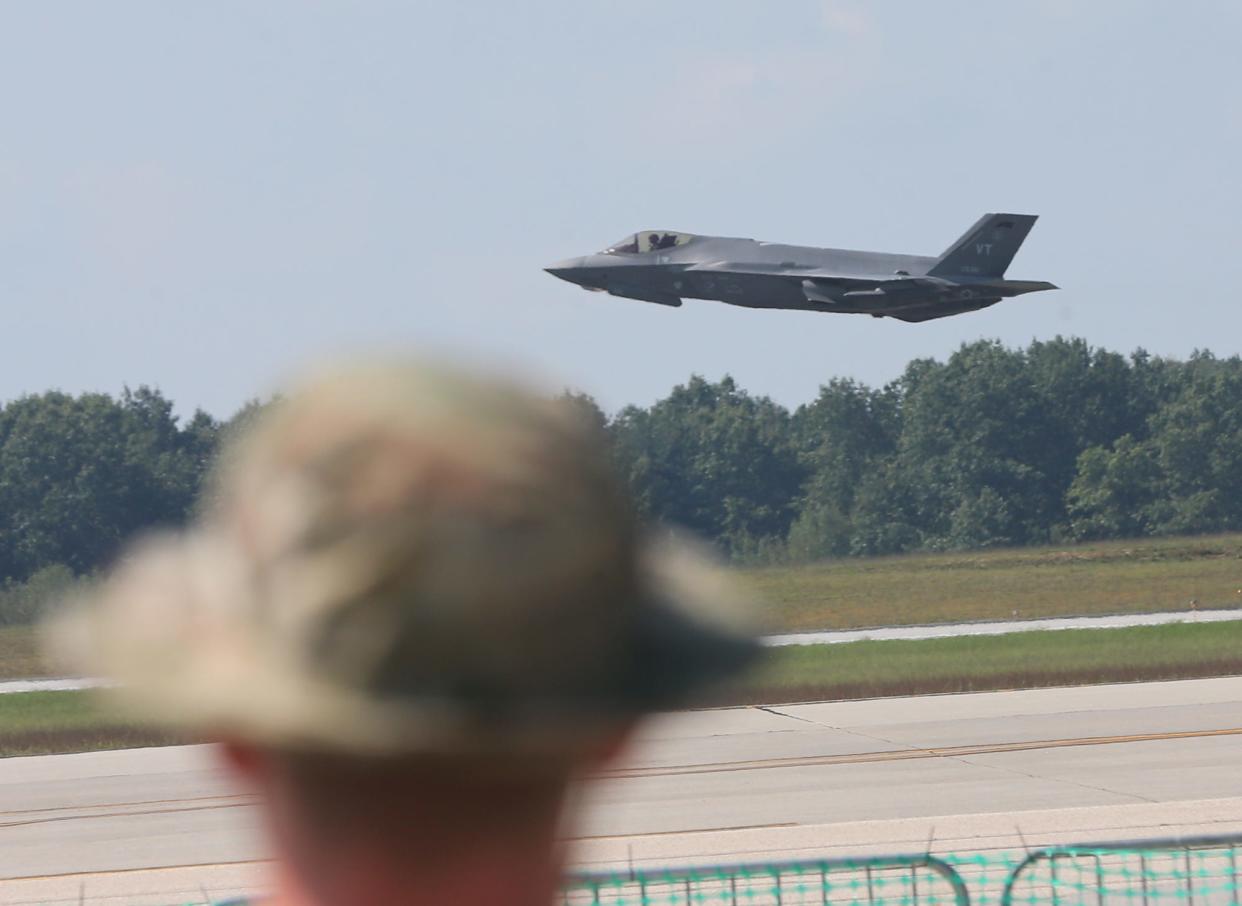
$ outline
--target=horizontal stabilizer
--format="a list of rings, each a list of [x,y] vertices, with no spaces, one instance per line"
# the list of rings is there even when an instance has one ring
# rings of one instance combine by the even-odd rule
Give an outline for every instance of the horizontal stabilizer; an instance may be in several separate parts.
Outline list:
[[[1006,280],[999,286],[1006,291],[1005,295],[1017,295],[1048,290],[1056,290],[1060,288],[1056,285],[1046,281],[1020,281]]]

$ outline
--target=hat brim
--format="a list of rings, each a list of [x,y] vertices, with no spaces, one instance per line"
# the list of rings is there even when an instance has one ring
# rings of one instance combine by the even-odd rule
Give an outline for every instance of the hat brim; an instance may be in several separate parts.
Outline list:
[[[646,713],[686,705],[699,690],[746,667],[761,649],[742,627],[745,607],[722,571],[690,543],[666,537],[647,543],[628,640],[608,689],[572,690],[572,695],[513,701],[510,707],[482,711],[443,693],[383,699],[329,683],[255,645],[254,640],[224,619],[204,619],[204,614],[228,615],[230,607],[203,598],[237,593],[226,569],[211,571],[220,561],[211,539],[192,534],[146,546],[101,593],[68,609],[50,622],[47,637],[54,657],[73,668],[118,681],[102,694],[137,719],[178,729],[201,738],[233,738],[273,747],[375,755],[466,752],[569,751],[589,745]]]

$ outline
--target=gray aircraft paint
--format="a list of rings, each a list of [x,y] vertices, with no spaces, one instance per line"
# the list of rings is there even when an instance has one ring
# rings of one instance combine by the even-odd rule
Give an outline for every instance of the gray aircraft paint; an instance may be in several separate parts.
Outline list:
[[[1036,220],[1036,215],[986,214],[938,257],[797,246],[738,238],[706,236],[654,230],[639,232],[598,253],[564,261],[546,268],[547,272],[585,289],[675,307],[685,298],[715,300],[745,307],[855,313],[918,322],[981,309],[1012,296],[1058,288],[1049,282],[1005,280],[1003,275]]]

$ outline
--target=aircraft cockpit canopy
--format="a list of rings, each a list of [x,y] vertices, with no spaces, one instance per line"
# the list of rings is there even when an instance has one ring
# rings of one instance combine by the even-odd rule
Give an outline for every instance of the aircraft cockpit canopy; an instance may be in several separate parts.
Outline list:
[[[695,237],[690,234],[651,230],[640,232],[627,237],[610,246],[604,250],[602,254],[642,254],[654,251],[671,249],[685,244]]]

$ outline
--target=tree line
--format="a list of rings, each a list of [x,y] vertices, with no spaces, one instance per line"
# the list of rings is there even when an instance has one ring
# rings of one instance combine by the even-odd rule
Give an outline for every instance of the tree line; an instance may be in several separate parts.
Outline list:
[[[695,376],[649,407],[629,406],[609,418],[586,395],[567,396],[610,435],[617,467],[646,519],[684,526],[711,540],[735,560],[767,562],[1242,529],[1242,360],[1199,352],[1184,360],[1155,357],[1140,350],[1128,356],[1092,347],[1080,339],[1059,338],[1017,349],[986,340],[963,345],[945,361],[917,359],[893,382],[878,388],[840,377],[822,386],[816,399],[791,411],[764,396],[748,394],[730,376],[714,382]],[[254,402],[225,422],[199,411],[183,421],[160,391],[144,387],[120,395],[47,393],[20,397],[0,407],[0,624],[31,607],[17,604],[22,583],[67,582],[105,567],[129,537],[142,530],[185,523],[198,506],[219,445],[258,408]]]
[[[790,411],[765,397],[749,395],[728,377],[714,384],[696,376],[648,408],[627,407],[608,423],[620,467],[647,517],[686,526],[712,539],[736,558],[803,561],[827,557],[1005,546],[1242,529],[1242,360],[1197,352],[1186,361],[1155,357],[1141,350],[1128,356],[1092,347],[1081,339],[1059,338],[1014,350],[992,340],[965,344],[945,361],[914,359],[897,380],[877,389],[849,379],[831,379],[813,401]]]

